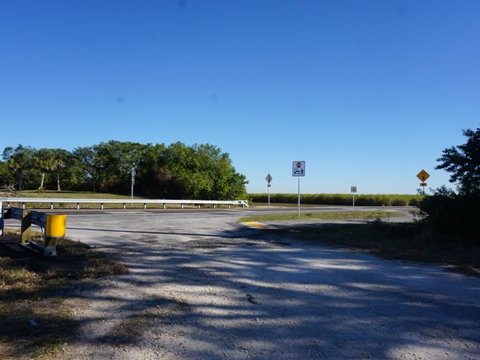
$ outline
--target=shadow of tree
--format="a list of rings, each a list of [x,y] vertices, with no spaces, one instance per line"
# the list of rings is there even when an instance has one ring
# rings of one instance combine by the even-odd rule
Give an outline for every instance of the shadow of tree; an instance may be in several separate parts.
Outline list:
[[[172,241],[161,242],[150,236],[152,232],[137,232],[133,242],[101,249],[130,267],[130,274],[99,281],[93,290],[88,286],[72,297],[87,300],[95,311],[90,311],[91,317],[81,319],[84,331],[76,341],[92,349],[86,356],[94,356],[97,344],[122,345],[180,358],[251,358],[274,359],[309,358],[378,358],[385,359],[425,357],[430,358],[475,358],[480,352],[480,307],[477,300],[480,294],[480,280],[446,272],[438,268],[379,259],[369,255],[346,252],[340,249],[302,243],[249,229],[239,228],[215,234],[208,232],[168,234]],[[190,241],[174,242],[175,236],[190,237]]]

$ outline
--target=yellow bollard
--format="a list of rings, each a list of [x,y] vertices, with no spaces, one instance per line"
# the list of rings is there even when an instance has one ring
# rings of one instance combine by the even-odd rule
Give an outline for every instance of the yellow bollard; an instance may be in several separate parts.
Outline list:
[[[66,234],[66,214],[56,214],[54,215],[47,215],[46,220],[45,234],[44,247],[44,256],[52,256],[56,255],[56,239],[64,237]]]

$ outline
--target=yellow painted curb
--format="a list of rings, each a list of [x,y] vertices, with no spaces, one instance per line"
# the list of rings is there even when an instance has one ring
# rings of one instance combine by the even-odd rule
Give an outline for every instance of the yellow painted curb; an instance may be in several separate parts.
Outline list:
[[[248,221],[250,222],[243,222],[243,224],[247,225],[247,226],[259,229],[276,229],[272,226],[271,226],[261,223],[253,221]]]

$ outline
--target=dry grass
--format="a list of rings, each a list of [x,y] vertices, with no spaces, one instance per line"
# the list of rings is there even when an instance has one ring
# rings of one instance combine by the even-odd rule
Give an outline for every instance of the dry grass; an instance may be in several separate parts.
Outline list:
[[[74,338],[78,323],[72,318],[71,309],[65,304],[67,299],[72,296],[72,279],[87,278],[96,278],[108,275],[124,274],[129,270],[123,265],[79,243],[67,240],[60,240],[57,245],[57,249],[65,258],[65,262],[56,262],[54,268],[46,258],[25,263],[20,263],[9,258],[4,248],[0,248],[0,359],[39,358],[48,358],[49,354],[55,353],[61,349],[62,345]],[[17,232],[6,229],[7,237],[19,237]],[[41,233],[33,234],[37,241],[41,240]]]

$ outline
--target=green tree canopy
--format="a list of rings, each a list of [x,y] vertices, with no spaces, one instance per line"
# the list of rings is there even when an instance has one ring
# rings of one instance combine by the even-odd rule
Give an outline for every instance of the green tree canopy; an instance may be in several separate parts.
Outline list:
[[[469,138],[465,144],[448,148],[443,150],[443,155],[436,160],[442,163],[435,168],[437,169],[443,169],[446,171],[451,173],[450,182],[458,184],[458,190],[462,193],[467,194],[480,191],[480,128],[477,128],[476,132],[470,129],[463,130],[463,135]]]
[[[437,161],[442,162],[435,169],[443,169],[451,173],[450,182],[457,184],[458,194],[444,186],[433,191],[433,195],[424,197],[419,206],[420,210],[426,215],[424,221],[429,227],[428,231],[432,233],[434,241],[441,241],[447,236],[453,237],[459,242],[480,245],[480,229],[477,222],[480,217],[480,129],[474,130],[464,130],[463,133],[468,139],[465,144],[445,149],[442,156]]]
[[[36,150],[30,147],[24,147],[23,145],[19,144],[16,148],[6,147],[3,152],[2,157],[7,163],[13,177],[15,177],[17,181],[17,186],[19,190],[22,190],[26,181],[28,182],[29,178],[32,177],[33,169],[33,155]]]
[[[180,142],[174,143],[167,147],[163,144],[142,144],[131,142],[122,142],[113,140],[88,147],[79,147],[70,152],[60,149],[50,149],[44,148],[37,150],[20,145],[16,148],[6,147],[3,152],[0,170],[0,181],[5,185],[11,185],[13,179],[18,179],[19,189],[23,189],[24,179],[29,178],[28,189],[32,189],[34,180],[41,190],[47,187],[56,189],[105,191],[120,193],[130,193],[132,169],[135,169],[135,193],[153,198],[202,199],[246,199],[246,177],[236,172],[228,154],[223,152],[217,146],[206,144],[188,146]]]
[[[165,153],[167,173],[172,175],[180,193],[185,197],[196,199],[226,199],[246,196],[245,186],[247,182],[244,176],[236,172],[227,153],[222,153],[220,149],[211,144],[195,145],[189,147],[179,142],[170,145],[167,149]]]

